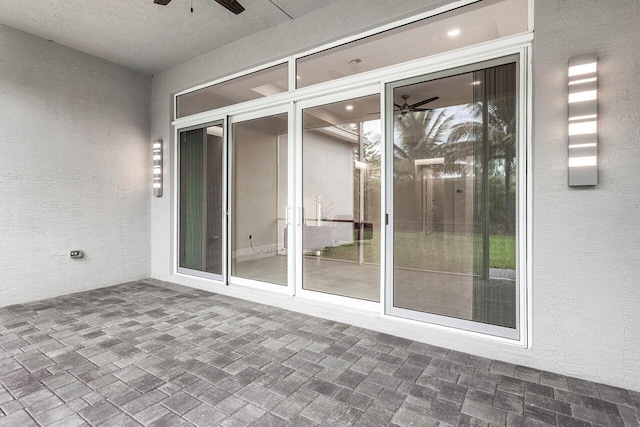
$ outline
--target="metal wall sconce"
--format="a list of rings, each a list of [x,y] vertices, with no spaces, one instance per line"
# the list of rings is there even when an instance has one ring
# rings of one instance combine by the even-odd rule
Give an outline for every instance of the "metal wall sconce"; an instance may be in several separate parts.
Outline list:
[[[597,155],[597,122],[598,117],[597,94],[597,58],[595,54],[571,57],[568,64],[568,75],[569,79],[568,88],[568,186],[593,186],[598,184]]]
[[[158,197],[162,197],[163,193],[163,141],[160,139],[153,141],[153,192],[154,196]]]

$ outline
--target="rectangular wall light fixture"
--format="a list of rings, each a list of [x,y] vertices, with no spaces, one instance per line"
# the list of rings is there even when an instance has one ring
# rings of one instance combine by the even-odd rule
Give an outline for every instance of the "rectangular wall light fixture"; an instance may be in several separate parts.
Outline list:
[[[598,178],[597,161],[597,122],[598,117],[597,94],[597,56],[593,54],[572,57],[569,61],[568,68],[568,168],[568,186],[592,186],[597,185]]]
[[[160,139],[153,141],[153,192],[154,196],[158,197],[162,197],[163,193],[163,141]]]

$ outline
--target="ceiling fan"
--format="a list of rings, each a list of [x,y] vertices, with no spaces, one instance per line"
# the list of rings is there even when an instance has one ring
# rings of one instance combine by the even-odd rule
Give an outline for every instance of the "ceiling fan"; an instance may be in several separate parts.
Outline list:
[[[402,95],[401,97],[405,102],[401,105],[394,103],[394,106],[398,109],[393,111],[398,111],[403,115],[409,112],[428,111],[431,109],[422,108],[418,108],[439,99],[439,97],[432,97],[416,103],[410,105],[407,101],[410,97],[410,95]]]
[[[394,111],[396,112],[400,112],[401,115],[404,115],[409,112],[414,112],[429,111],[432,109],[424,108],[420,108],[422,106],[437,100],[440,98],[438,96],[429,98],[419,102],[412,104],[408,104],[408,100],[411,96],[405,94],[400,97],[405,101],[402,105],[394,103],[395,108]],[[381,114],[378,112],[373,113],[367,113],[370,115],[377,114]]]
[[[236,0],[215,0],[216,2],[235,14],[239,14],[245,10],[243,6]],[[172,1],[170,0],[154,0],[154,3],[165,6]]]

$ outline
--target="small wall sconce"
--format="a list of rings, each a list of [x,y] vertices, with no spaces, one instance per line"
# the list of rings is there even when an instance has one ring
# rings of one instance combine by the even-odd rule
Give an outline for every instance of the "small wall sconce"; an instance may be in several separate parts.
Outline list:
[[[597,93],[597,57],[594,53],[570,58],[568,66],[568,75],[569,79],[568,88],[568,186],[593,186],[598,184],[597,157],[597,124],[598,120]]]
[[[153,192],[154,196],[158,197],[162,197],[163,193],[163,141],[160,139],[153,141]]]

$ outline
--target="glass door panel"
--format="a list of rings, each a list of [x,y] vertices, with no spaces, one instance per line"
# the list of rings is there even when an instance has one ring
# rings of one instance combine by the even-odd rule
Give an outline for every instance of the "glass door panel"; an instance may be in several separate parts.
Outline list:
[[[179,141],[179,269],[186,269],[222,277],[223,253],[223,131],[222,121],[200,128],[180,132]]]
[[[303,110],[302,165],[303,195],[302,248],[302,289],[378,302],[380,298],[380,243],[381,147],[380,96],[375,95],[309,108]]]
[[[231,276],[286,286],[288,282],[287,216],[288,196],[288,114],[284,113],[261,118],[234,123],[232,129],[232,175],[231,198],[232,207],[231,230]]]
[[[418,313],[427,313],[512,329],[516,328],[517,306],[516,265],[516,216],[518,116],[517,101],[517,63],[501,60],[501,65],[430,79],[418,78],[392,84],[390,93],[393,99],[393,118],[388,121],[392,125],[393,145],[392,186],[393,201],[393,308],[404,309],[408,317],[421,318]]]

